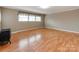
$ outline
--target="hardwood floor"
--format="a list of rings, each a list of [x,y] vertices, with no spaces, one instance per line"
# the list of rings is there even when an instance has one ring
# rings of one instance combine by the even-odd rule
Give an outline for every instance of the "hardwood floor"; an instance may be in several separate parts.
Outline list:
[[[0,51],[4,51],[5,53],[5,51],[12,52],[17,52],[15,51],[20,52],[25,52],[23,51],[32,52],[30,51],[35,52],[33,51],[38,52],[61,52],[59,51],[64,52],[75,52],[79,51],[79,34],[70,33],[62,31],[47,29],[35,29],[37,30],[26,31],[17,33],[12,35],[11,40],[12,44],[11,45],[9,44],[2,46],[0,46]]]

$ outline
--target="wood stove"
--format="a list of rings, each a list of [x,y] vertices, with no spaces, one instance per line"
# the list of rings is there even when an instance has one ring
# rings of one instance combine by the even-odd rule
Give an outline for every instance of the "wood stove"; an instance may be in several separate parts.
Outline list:
[[[10,29],[1,29],[0,34],[0,44],[5,44],[10,43],[11,45],[10,36],[11,38],[11,33]]]

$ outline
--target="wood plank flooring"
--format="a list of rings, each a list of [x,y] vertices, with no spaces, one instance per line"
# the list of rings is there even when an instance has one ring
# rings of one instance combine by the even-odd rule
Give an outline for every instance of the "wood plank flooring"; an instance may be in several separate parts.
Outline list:
[[[79,34],[70,33],[62,31],[47,29],[35,29],[37,30],[26,31],[17,33],[12,35],[11,40],[12,44],[11,45],[9,44],[2,46],[0,46],[0,51],[3,52],[78,52],[79,50]]]

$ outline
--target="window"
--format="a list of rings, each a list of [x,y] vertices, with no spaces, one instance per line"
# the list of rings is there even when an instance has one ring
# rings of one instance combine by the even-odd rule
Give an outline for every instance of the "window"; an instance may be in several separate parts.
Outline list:
[[[28,21],[28,14],[19,14],[19,21]]]
[[[26,22],[24,21],[28,22],[26,21],[33,22],[31,21],[36,22],[41,22],[41,16],[36,15],[32,14],[24,13],[19,13],[18,16],[18,21],[22,22]]]
[[[35,15],[29,15],[29,21],[35,21]]]
[[[41,16],[36,16],[36,21],[41,21]]]

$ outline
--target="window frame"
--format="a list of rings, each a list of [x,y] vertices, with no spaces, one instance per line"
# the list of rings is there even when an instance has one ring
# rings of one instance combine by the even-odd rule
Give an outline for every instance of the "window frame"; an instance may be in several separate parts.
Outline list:
[[[19,21],[19,16],[21,13],[18,13],[18,21],[21,22],[28,22],[28,20],[26,21]],[[29,16],[28,14],[27,14],[26,12],[27,16]],[[28,19],[29,17],[26,18]],[[24,13],[22,13],[22,14],[23,14]]]
[[[42,22],[42,16],[40,15],[29,13],[25,12],[18,12],[17,17],[18,15],[18,21],[21,22]],[[22,13],[23,15],[23,13],[28,15],[28,21],[19,21],[19,15]],[[34,15],[35,17],[35,21],[29,21],[29,17],[30,15]],[[36,21],[36,17],[38,16],[41,17],[41,21]]]
[[[36,15],[38,16],[35,16],[35,17],[36,22],[41,22],[42,20],[42,16]],[[36,17],[37,19],[37,17],[40,17],[40,21],[37,21]]]
[[[29,15],[28,17],[29,17],[28,21],[31,22],[35,22],[36,20],[36,15],[30,14]],[[30,21],[30,17],[29,16],[31,16],[31,15],[35,17],[35,20],[34,21]]]

